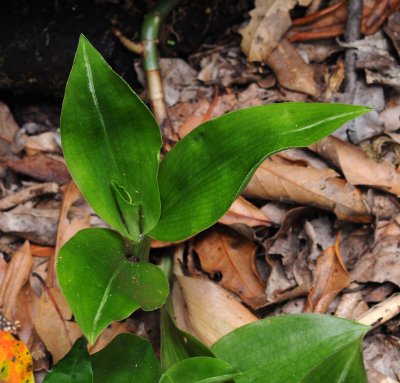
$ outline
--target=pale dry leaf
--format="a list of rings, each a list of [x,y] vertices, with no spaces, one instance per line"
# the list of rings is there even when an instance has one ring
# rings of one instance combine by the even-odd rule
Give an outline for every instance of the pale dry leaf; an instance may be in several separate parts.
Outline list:
[[[81,193],[73,180],[67,186],[64,193],[59,215],[57,236],[55,249],[54,253],[49,262],[49,267],[48,282],[49,286],[54,287],[56,282],[56,258],[61,247],[79,231],[86,228],[90,228],[90,211],[83,211],[83,217],[79,218],[69,218],[68,214],[72,205],[81,195]]]
[[[6,104],[0,102],[0,156],[6,156],[10,154],[13,141],[16,134],[19,129],[17,124],[14,119],[14,118]]]
[[[257,170],[244,191],[244,195],[250,198],[257,198],[308,205],[331,211],[336,214],[339,219],[355,222],[370,222],[371,218],[367,208],[364,203],[362,197],[361,192],[355,187],[339,177],[338,173],[331,169],[319,169],[282,164],[277,163],[270,159],[266,159]]]
[[[241,46],[243,51],[247,56],[250,62],[260,62],[265,63],[271,52],[275,49],[282,37],[291,25],[291,21],[289,12],[296,4],[297,0],[260,0],[256,1],[255,8],[250,13],[251,19],[249,24],[244,28],[239,31],[242,36]]]
[[[398,236],[386,236],[381,239],[373,248],[362,255],[351,271],[351,279],[360,282],[378,282],[376,283],[391,282],[400,287],[400,269],[398,266],[400,262],[400,253],[399,248],[400,244]]]
[[[350,276],[341,259],[340,254],[334,246],[330,246],[322,252],[320,256],[317,258],[315,274],[315,283],[308,296],[306,310],[304,311],[324,314],[332,300],[344,289],[350,284]]]
[[[311,65],[306,63],[302,57],[287,39],[283,38],[277,46],[267,58],[266,63],[274,72],[280,85],[288,89],[308,94],[316,98],[320,97],[321,90],[316,80],[315,81],[316,74],[314,69]]]
[[[195,278],[181,276],[176,278],[182,290],[182,292],[186,305],[187,315],[191,326],[202,341],[209,347],[220,338],[235,329],[244,325],[258,320],[258,318],[253,314],[238,301],[233,294],[211,281]]]
[[[252,204],[240,195],[233,203],[227,212],[224,216],[220,218],[219,222],[226,225],[232,225],[237,223],[241,223],[251,227],[260,226],[270,226],[273,221],[268,217],[266,213]]]
[[[199,257],[202,269],[211,276],[218,277],[220,285],[235,293],[247,304],[255,309],[262,307],[266,302],[266,297],[264,291],[264,284],[256,269],[255,262],[255,254],[258,246],[252,241],[231,232],[226,228],[219,226],[204,233],[196,237],[193,243],[193,247]]]
[[[71,348],[73,343],[83,334],[77,323],[71,321],[72,317],[72,313],[60,289],[56,287],[43,291],[37,309],[35,323],[35,329],[48,350],[52,355],[54,364],[61,359]]]
[[[125,333],[129,333],[129,327],[126,322],[120,323],[122,322],[113,322],[107,326],[100,334],[93,345],[88,344],[88,350],[90,354],[96,353],[101,350],[109,344],[118,334]]]
[[[30,253],[29,241],[26,241],[21,248],[14,253],[8,266],[7,270],[0,288],[0,307],[3,307],[4,315],[11,320],[15,320],[16,310],[16,303],[18,295],[21,289],[27,281],[33,264],[33,259]]]
[[[332,136],[330,136],[310,146],[311,149],[317,152],[342,171],[347,181],[353,185],[359,185],[370,186],[378,188],[394,194],[400,197],[400,173],[397,172],[395,167],[389,162],[385,160],[381,162],[377,162],[361,149],[356,146]]]
[[[54,138],[54,132],[46,132],[38,135],[28,136],[20,136],[24,141],[24,148],[25,152],[29,155],[33,155],[39,152],[62,153],[61,149],[57,143]]]

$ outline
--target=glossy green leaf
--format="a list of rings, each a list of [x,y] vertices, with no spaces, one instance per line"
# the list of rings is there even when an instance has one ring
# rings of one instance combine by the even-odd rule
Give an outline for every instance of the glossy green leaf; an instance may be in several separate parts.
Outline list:
[[[160,213],[160,201],[157,180],[161,142],[161,134],[156,121],[146,106],[122,78],[115,73],[85,37],[81,36],[71,73],[66,88],[61,117],[61,132],[63,152],[71,175],[89,203],[102,218],[125,235],[137,241],[140,235],[148,233],[157,223]]]
[[[211,348],[218,358],[226,360],[243,373],[241,377],[235,378],[235,382],[240,383],[260,382],[279,383],[305,382],[310,383],[367,383],[366,376],[363,364],[360,345],[364,335],[370,328],[357,323],[331,316],[312,314],[300,314],[268,318],[244,326],[226,335],[216,342]]]
[[[208,357],[215,357],[211,350],[199,340],[192,335],[179,329],[176,325],[170,314],[173,311],[171,299],[169,298],[165,306],[161,310],[161,361],[162,369],[164,372],[176,363],[188,358],[201,356]]]
[[[161,368],[151,345],[149,341],[138,336],[131,334],[124,333],[117,336],[113,339],[107,347],[91,356],[94,380],[94,383],[157,383],[161,375]]]
[[[267,156],[286,148],[306,146],[321,139],[332,132],[346,122],[369,111],[371,108],[338,104],[296,103],[283,103],[256,107],[233,112],[204,123],[177,143],[161,162],[158,179],[161,199],[161,216],[156,228],[149,234],[153,238],[164,241],[176,241],[184,239],[207,228],[218,220],[227,210],[246,185],[254,171]]]
[[[169,290],[168,282],[163,272],[156,266],[147,262],[134,263],[126,260],[125,256],[126,248],[124,238],[117,232],[109,229],[93,228],[80,231],[63,246],[58,254],[57,271],[59,283],[80,327],[87,338],[93,344],[100,332],[113,321],[121,320],[127,317],[134,311],[140,307],[147,311],[153,310],[165,303]]]
[[[164,373],[160,380],[160,383],[215,383],[226,382],[242,374],[238,370],[225,361],[214,358],[206,357],[195,357],[193,358],[185,359],[175,364]]]
[[[93,382],[93,376],[91,364],[85,340],[80,337],[75,343],[71,349],[52,369],[46,376],[43,383],[89,383]]]

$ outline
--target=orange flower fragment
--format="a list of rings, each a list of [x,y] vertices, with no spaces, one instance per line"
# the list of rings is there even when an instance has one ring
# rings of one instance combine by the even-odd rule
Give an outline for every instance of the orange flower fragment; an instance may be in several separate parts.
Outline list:
[[[16,339],[8,332],[0,330],[0,381],[10,383],[34,383],[33,372],[33,364],[31,355],[25,343]]]

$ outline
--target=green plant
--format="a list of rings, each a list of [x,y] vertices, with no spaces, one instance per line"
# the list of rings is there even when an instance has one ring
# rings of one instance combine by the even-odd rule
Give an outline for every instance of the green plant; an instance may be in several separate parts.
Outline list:
[[[149,262],[150,242],[152,238],[164,241],[179,241],[198,233],[215,223],[227,210],[243,189],[258,166],[266,157],[283,149],[308,145],[322,138],[353,118],[366,113],[370,108],[337,104],[282,103],[239,110],[204,123],[175,145],[160,163],[161,134],[154,117],[141,100],[108,65],[85,37],[81,36],[72,71],[67,84],[61,118],[62,143],[66,162],[73,178],[97,214],[117,230],[93,229],[82,230],[63,246],[58,255],[57,272],[59,283],[80,327],[90,343],[94,342],[102,330],[113,321],[124,319],[137,309],[154,310],[166,302],[169,289],[167,278],[161,269]],[[132,334],[121,334],[101,351],[89,357],[82,340],[78,340],[70,352],[46,377],[46,382],[62,382],[62,377],[79,382],[225,382],[269,382],[366,381],[360,350],[361,339],[369,327],[336,318],[317,315],[298,315],[265,319],[238,329],[225,336],[209,349],[193,337],[176,328],[170,306],[162,310],[162,370],[148,342]]]

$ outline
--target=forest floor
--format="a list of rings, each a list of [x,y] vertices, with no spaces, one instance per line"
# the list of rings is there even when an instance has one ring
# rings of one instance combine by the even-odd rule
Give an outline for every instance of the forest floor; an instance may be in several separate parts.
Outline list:
[[[307,148],[285,150],[264,161],[243,193],[216,225],[179,245],[153,241],[151,257],[154,262],[167,252],[175,255],[175,275],[185,275],[192,282],[175,286],[173,292],[175,301],[185,300],[176,322],[209,345],[225,333],[217,323],[227,321],[225,328],[234,328],[259,318],[294,313],[324,313],[363,322],[374,310],[379,313],[370,324],[374,327],[364,338],[363,351],[369,382],[400,382],[400,201],[400,10],[379,14],[373,0],[364,2],[364,16],[360,37],[344,40],[343,31],[349,31],[352,23],[346,23],[347,5],[309,16],[329,7],[325,1],[277,1],[269,8],[259,6],[249,14],[245,13],[241,24],[232,25],[212,44],[202,44],[183,58],[161,58],[160,62],[172,129],[164,132],[166,145],[171,145],[204,121],[241,108],[280,102],[338,102],[369,106],[375,109],[341,128],[331,136]],[[25,342],[32,355],[36,381],[40,383],[48,370],[69,351],[74,341],[82,335],[58,286],[53,270],[58,249],[77,231],[86,227],[108,227],[88,205],[71,179],[63,158],[58,130],[60,106],[46,102],[21,102],[15,97],[0,106],[0,329],[9,331]],[[124,321],[112,323],[88,351],[99,351],[121,332],[131,332],[148,338],[159,353],[160,345],[158,312],[138,311]],[[200,331],[194,322],[199,314],[193,302],[201,302],[207,308],[209,327]],[[146,85],[138,57],[132,69],[143,86],[141,97],[147,102]],[[348,52],[356,52],[355,65],[351,65]],[[391,1],[386,7],[399,8],[399,2]],[[233,296],[240,304],[229,307]],[[238,318],[234,323],[228,321],[232,314]],[[177,34],[176,45],[185,38]],[[203,9],[206,14],[215,11],[211,8]],[[223,289],[223,294],[215,294],[215,289]]]

